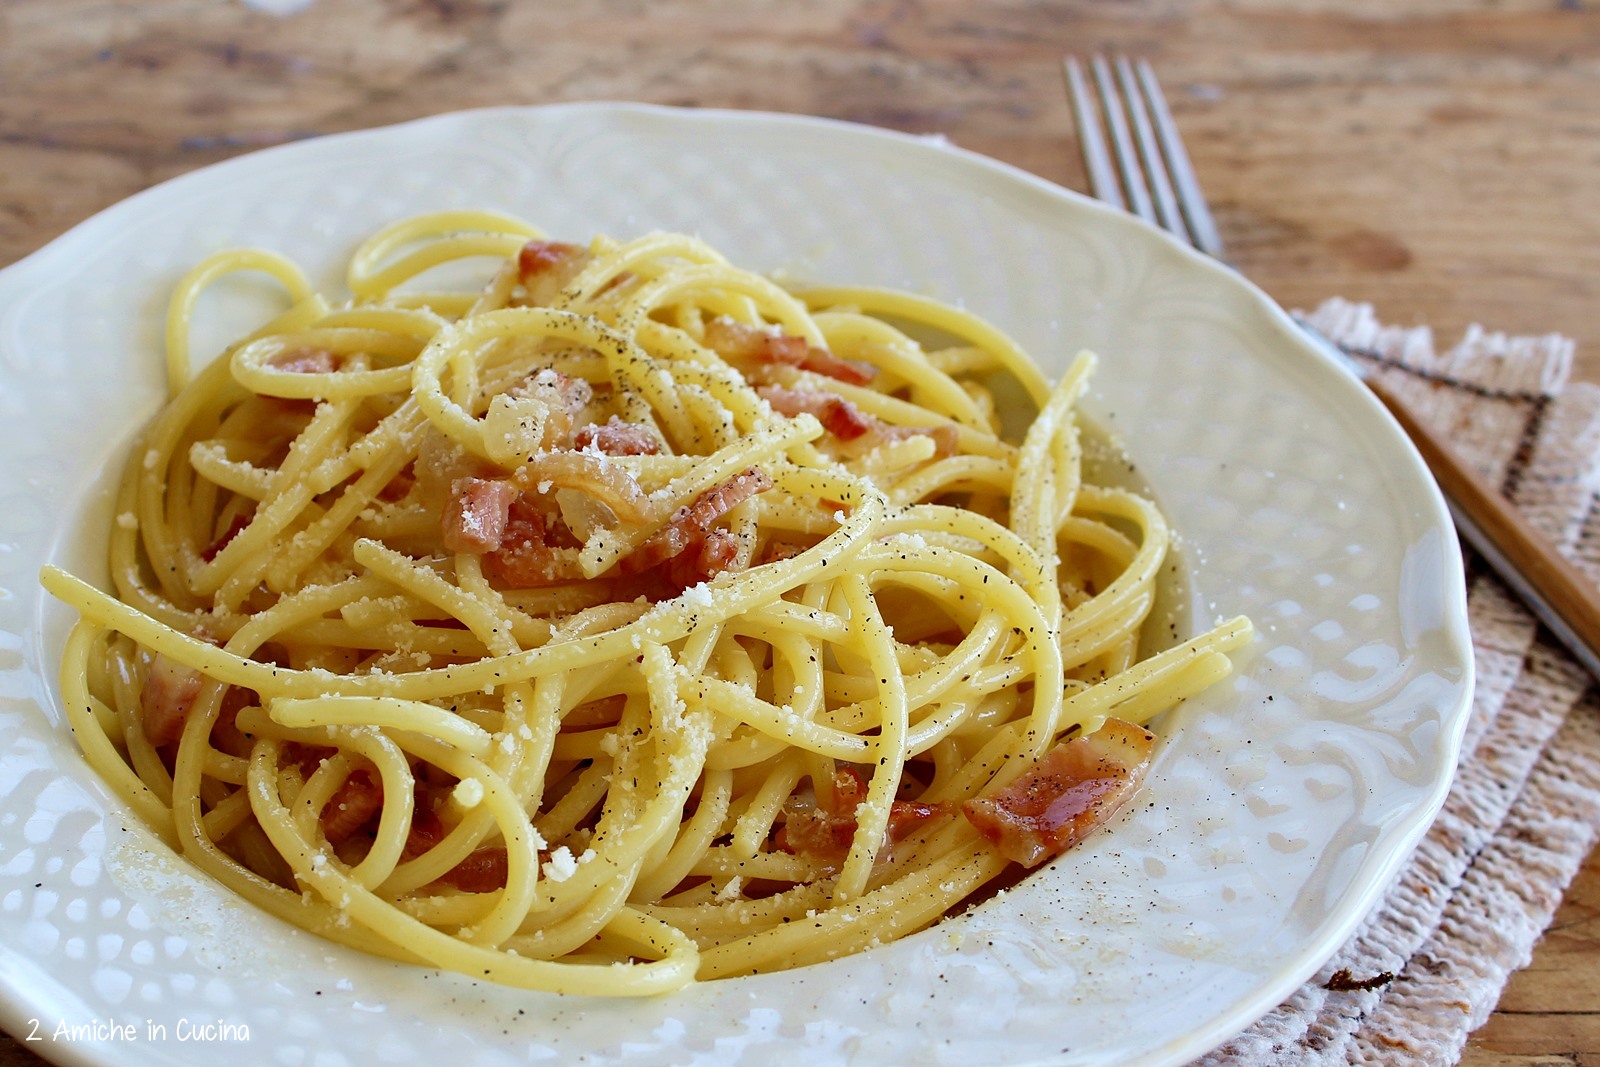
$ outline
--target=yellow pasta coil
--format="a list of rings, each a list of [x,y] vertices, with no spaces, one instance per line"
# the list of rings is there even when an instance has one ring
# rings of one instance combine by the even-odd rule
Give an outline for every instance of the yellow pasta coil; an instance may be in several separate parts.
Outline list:
[[[591,995],[652,995],[700,980],[816,963],[920,930],[983,891],[1012,861],[967,813],[975,799],[1001,795],[1060,744],[1096,736],[1109,719],[1142,724],[1223,676],[1251,628],[1242,618],[1152,655],[1140,645],[1171,536],[1153,503],[1128,490],[1085,481],[1077,406],[1096,361],[1081,353],[1056,386],[996,327],[936,300],[868,288],[784,288],[679,234],[565,245],[518,220],[478,211],[410,218],[373,236],[351,258],[344,303],[317,294],[289,261],[262,251],[223,252],[194,268],[172,299],[167,335],[171,399],[137,441],[121,484],[109,552],[114,595],[50,567],[41,580],[82,616],[63,651],[62,696],[85,756],[165,840],[208,873],[273,914],[363,950],[526,988]],[[203,369],[191,370],[188,323],[207,286],[236,271],[264,272],[284,287],[288,309]],[[1026,432],[1007,437],[1005,396],[1024,397]],[[481,266],[481,285],[434,282]]]

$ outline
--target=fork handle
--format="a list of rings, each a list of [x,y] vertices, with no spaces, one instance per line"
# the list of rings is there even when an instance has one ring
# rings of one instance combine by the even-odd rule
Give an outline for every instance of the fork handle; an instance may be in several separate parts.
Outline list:
[[[1502,494],[1468,466],[1442,437],[1420,420],[1399,397],[1378,380],[1366,379],[1366,384],[1404,429],[1441,488],[1459,532],[1594,677],[1600,679],[1600,588],[1562,555]]]

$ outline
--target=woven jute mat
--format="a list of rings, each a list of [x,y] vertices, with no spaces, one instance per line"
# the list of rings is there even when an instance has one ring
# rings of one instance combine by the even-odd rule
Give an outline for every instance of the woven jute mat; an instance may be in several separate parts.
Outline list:
[[[1305,986],[1249,1030],[1199,1062],[1209,1067],[1225,1065],[1454,1064],[1471,1031],[1488,1019],[1511,973],[1524,964],[1596,840],[1600,819],[1600,700],[1595,682],[1537,625],[1531,615],[1481,562],[1468,555],[1468,605],[1477,671],[1477,687],[1460,763],[1442,812],[1400,874],[1354,936]],[[1600,386],[1568,382],[1573,345],[1559,336],[1510,337],[1473,328],[1453,349],[1438,350],[1428,329],[1385,327],[1370,307],[1335,299],[1300,317],[1375,370],[1590,576],[1600,580]]]

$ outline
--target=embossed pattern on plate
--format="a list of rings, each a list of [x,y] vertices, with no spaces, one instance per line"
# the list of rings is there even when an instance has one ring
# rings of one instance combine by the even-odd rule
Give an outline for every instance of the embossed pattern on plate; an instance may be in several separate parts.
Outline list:
[[[1178,1064],[1218,1043],[1286,996],[1346,938],[1438,809],[1454,765],[1472,686],[1459,554],[1439,497],[1406,441],[1360,387],[1300,339],[1286,316],[1247,283],[1138,223],[1037,179],[932,140],[798,117],[605,105],[475,111],[273,149],[184,176],[105,211],[0,276],[0,676],[0,871],[0,1021],[17,1034],[28,1022],[164,1024],[168,1038],[44,1047],[66,1063],[209,1063],[232,1051],[259,1062],[331,1065],[451,1060],[609,1064]],[[455,206],[507,209],[569,239],[676,228],[700,234],[745,266],[808,278],[899,286],[962,303],[1015,335],[1054,375],[1084,345],[1103,354],[1087,407],[1122,443],[1181,535],[1188,631],[1242,611],[1261,628],[1234,678],[1174,712],[1141,806],[1055,865],[962,919],[861,956],[787,973],[716,983],[652,1001],[597,1002],[532,995],[364,957],[290,928],[232,899],[137,827],[76,754],[52,676],[68,613],[41,596],[35,575],[46,558],[98,575],[106,475],[161,396],[159,343],[163,300],[184,268],[219,246],[257,244],[294,256],[326,287],[359,237],[403,214]],[[197,351],[237,332],[253,298],[245,285],[211,299]],[[220,1023],[235,1042],[177,1039],[178,1028]]]

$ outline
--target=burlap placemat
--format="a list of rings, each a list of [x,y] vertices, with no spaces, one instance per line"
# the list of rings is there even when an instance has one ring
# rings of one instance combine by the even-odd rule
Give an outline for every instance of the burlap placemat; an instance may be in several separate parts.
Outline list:
[[[1600,704],[1595,685],[1481,562],[1468,556],[1468,604],[1477,668],[1477,688],[1459,769],[1441,814],[1385,896],[1348,943],[1298,992],[1245,1033],[1198,1062],[1205,1065],[1454,1064],[1472,1030],[1487,1020],[1512,972],[1523,965],[1595,841],[1600,820]],[[1573,345],[1561,337],[1512,338],[1474,328],[1454,349],[1437,351],[1428,328],[1402,329],[1380,325],[1370,307],[1333,299],[1303,318],[1356,357],[1367,362],[1430,423],[1444,430],[1470,460],[1591,576],[1600,577],[1600,386],[1568,382]]]

